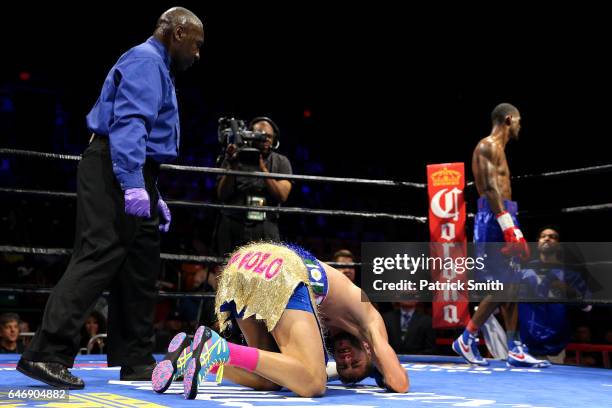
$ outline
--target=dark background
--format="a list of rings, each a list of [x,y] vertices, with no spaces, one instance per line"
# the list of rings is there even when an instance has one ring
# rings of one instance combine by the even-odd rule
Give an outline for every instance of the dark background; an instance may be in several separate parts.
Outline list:
[[[231,114],[245,119],[266,114],[278,122],[282,135],[280,152],[289,157],[297,174],[374,178],[424,182],[427,163],[466,162],[467,178],[472,179],[469,163],[475,143],[490,132],[490,111],[498,102],[511,102],[521,109],[523,125],[520,141],[509,143],[507,150],[511,172],[518,175],[609,163],[610,61],[606,52],[610,29],[598,21],[598,10],[555,9],[540,13],[514,6],[498,10],[390,7],[371,2],[332,9],[328,3],[259,4],[183,2],[204,20],[206,38],[201,61],[177,79],[183,135],[179,163],[212,166],[220,148],[216,140],[216,118]],[[158,16],[174,2],[94,2],[80,5],[27,5],[7,10],[2,32],[3,55],[0,67],[0,146],[42,151],[80,153],[88,140],[84,117],[95,102],[106,73],[122,53],[149,37]],[[609,221],[610,211],[560,216],[557,208],[610,202],[609,173],[514,182],[514,197],[524,212],[523,229],[531,238],[542,225],[552,223],[561,227],[564,241],[607,240],[601,217]],[[337,244],[357,249],[360,241],[392,240],[417,241],[428,239],[426,227],[409,222],[367,221],[340,218],[283,216],[282,226],[285,237],[315,246],[327,256]],[[288,205],[426,215],[427,203],[425,190],[295,183]],[[8,242],[36,245],[71,246],[74,213],[69,200],[43,200],[52,217],[37,208],[44,203],[3,195],[4,208],[17,220],[34,219],[26,235],[5,237]],[[62,190],[74,190],[75,165],[31,159],[3,159],[2,185]],[[177,210],[174,230],[163,243],[170,250],[191,250],[188,236],[194,232],[206,244],[214,221],[214,212]],[[167,172],[160,183],[165,198],[213,200],[214,178]],[[468,189],[468,211],[474,211],[475,191]]]

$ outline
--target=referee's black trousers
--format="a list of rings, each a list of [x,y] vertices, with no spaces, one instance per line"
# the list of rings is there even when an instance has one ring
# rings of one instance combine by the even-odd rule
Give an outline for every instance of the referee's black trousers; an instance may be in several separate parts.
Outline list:
[[[160,268],[160,243],[156,181],[160,166],[148,160],[143,171],[147,191],[151,201],[151,217],[147,219],[126,215],[124,208],[124,194],[113,172],[108,139],[97,135],[84,153],[77,172],[77,212],[74,251],[67,269],[51,294],[47,302],[42,323],[22,358],[33,361],[58,362],[71,368],[80,345],[80,331],[89,312],[104,290],[110,289],[107,350],[109,366],[133,366],[153,364],[155,360],[152,355],[154,343],[153,319],[157,293],[156,282]]]

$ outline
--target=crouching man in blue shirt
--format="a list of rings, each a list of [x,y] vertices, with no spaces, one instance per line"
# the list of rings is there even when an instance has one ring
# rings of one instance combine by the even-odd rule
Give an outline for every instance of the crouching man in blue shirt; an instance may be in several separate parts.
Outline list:
[[[160,165],[177,157],[180,135],[178,109],[173,74],[188,69],[199,57],[199,50],[204,40],[203,25],[197,16],[185,8],[175,7],[163,13],[158,20],[153,37],[123,54],[107,75],[99,98],[87,117],[87,125],[92,134],[90,143],[83,155],[77,171],[77,212],[74,250],[68,268],[48,299],[42,323],[16,368],[25,375],[55,387],[81,389],[85,382],[69,373],[79,348],[79,332],[90,308],[104,290],[110,289],[107,351],[109,366],[121,366],[121,380],[149,380],[155,360],[152,355],[154,342],[153,317],[157,292],[155,284],[160,268],[160,231],[167,232],[170,225],[170,211],[157,190],[156,183]]]

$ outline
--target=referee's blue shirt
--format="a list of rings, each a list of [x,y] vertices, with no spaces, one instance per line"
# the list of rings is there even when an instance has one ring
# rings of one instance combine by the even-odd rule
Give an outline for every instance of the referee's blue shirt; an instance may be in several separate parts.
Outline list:
[[[87,125],[90,131],[99,135],[108,135],[114,172],[123,190],[130,188],[145,188],[142,169],[147,158],[163,163],[172,160],[177,156],[180,137],[180,129],[176,93],[170,69],[170,57],[163,44],[151,36],[147,41],[131,49],[121,56],[106,77],[98,100],[87,116]]]

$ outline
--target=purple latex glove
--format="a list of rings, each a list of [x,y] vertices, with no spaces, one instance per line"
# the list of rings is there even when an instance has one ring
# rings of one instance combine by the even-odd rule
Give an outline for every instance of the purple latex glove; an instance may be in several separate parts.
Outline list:
[[[168,232],[170,227],[171,219],[171,213],[167,205],[164,200],[160,197],[158,201],[158,206],[160,221],[159,226],[159,230],[163,232]]]
[[[144,188],[133,188],[125,190],[124,194],[125,200],[125,210],[126,214],[141,217],[150,217],[150,200],[149,196],[147,192]]]

